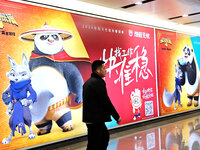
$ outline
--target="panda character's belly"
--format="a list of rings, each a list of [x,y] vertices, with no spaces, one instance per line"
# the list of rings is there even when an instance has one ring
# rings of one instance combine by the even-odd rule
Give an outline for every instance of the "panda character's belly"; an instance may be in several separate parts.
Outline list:
[[[181,55],[178,59],[178,61],[181,67],[185,77],[184,76],[183,84],[181,85],[185,84],[185,88],[189,96],[193,96],[198,92],[199,84],[199,73],[198,68],[196,64],[196,60],[195,59],[193,50],[190,46],[186,45],[185,45],[183,49],[182,57]]]
[[[193,95],[197,92],[199,84],[198,72],[196,70],[196,79],[194,84],[192,85],[190,84],[188,80],[187,73],[185,73],[186,80],[185,87],[188,95]]]
[[[31,113],[32,115],[32,119],[33,123],[36,123],[43,119],[46,114],[48,110],[48,107],[53,105],[60,101],[66,99],[68,95],[69,97],[70,92],[66,81],[62,74],[56,69],[50,66],[39,66],[32,70],[32,79],[31,77],[32,82],[32,86],[35,90],[37,94],[37,103],[32,104],[30,108]]]
[[[47,96],[51,97],[48,103],[48,106],[50,106],[56,103],[61,100],[66,98],[69,94],[70,92],[68,88],[66,80],[60,72],[54,68],[49,66],[42,66],[35,68],[32,72],[32,85],[34,89],[35,89],[38,96],[38,98],[40,98],[40,95],[45,92],[50,94]],[[38,99],[39,102],[40,99]]]

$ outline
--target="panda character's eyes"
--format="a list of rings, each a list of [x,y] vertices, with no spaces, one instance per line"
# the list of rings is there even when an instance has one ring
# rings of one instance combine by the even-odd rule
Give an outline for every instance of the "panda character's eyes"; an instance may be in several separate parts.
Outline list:
[[[54,34],[52,35],[51,35],[54,40],[58,41],[59,39],[58,35]]]
[[[39,38],[42,40],[47,40],[49,36],[50,35],[43,35]]]
[[[39,39],[43,40],[47,40],[48,39],[50,35],[43,35],[39,37],[41,38]],[[58,35],[54,34],[50,36],[55,40],[58,41],[59,39]]]
[[[187,49],[188,48],[184,47],[183,52],[185,53]]]
[[[190,50],[191,49],[187,48],[187,53],[190,57]]]

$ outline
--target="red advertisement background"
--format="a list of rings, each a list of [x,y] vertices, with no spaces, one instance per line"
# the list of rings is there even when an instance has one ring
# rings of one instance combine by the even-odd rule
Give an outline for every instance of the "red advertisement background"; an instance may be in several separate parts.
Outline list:
[[[145,116],[145,111],[144,104],[146,100],[142,100],[141,117],[136,119],[136,121],[148,118],[157,117],[157,99],[156,92],[157,94],[156,83],[155,63],[154,42],[154,29],[145,27],[127,24],[110,21],[89,17],[76,15],[72,14],[75,23],[89,56],[91,62],[97,59],[103,59],[103,50],[106,49],[105,60],[108,60],[106,66],[107,70],[110,66],[110,62],[108,59],[110,58],[110,51],[113,47],[114,52],[118,46],[123,50],[127,50],[130,48],[134,48],[139,45],[138,54],[140,57],[143,46],[147,51],[146,57],[148,58],[148,63],[147,67],[151,70],[153,76],[149,75],[148,79],[144,80],[144,79],[138,77],[138,81],[136,81],[136,76],[134,71],[131,78],[135,80],[128,85],[129,86],[124,86],[124,94],[122,94],[121,78],[120,82],[114,83],[114,81],[120,76],[114,71],[120,72],[121,66],[120,66],[113,70],[110,78],[108,71],[105,79],[107,86],[108,93],[111,100],[114,105],[122,118],[122,124],[133,122],[134,115],[132,111],[132,107],[130,103],[130,93],[137,88],[141,91],[141,96],[143,95],[142,92],[143,88],[147,89],[152,87],[153,91],[153,97],[146,101],[153,101],[153,108],[154,114],[149,116]],[[149,37],[141,36],[143,37],[135,37],[138,35],[134,35],[135,32],[137,32],[149,34]],[[131,56],[126,56],[126,65],[129,60],[136,58],[136,53]],[[115,63],[113,61],[112,63],[116,64],[121,61],[118,56]],[[130,29],[133,32],[133,35],[129,33]],[[112,56],[117,54],[113,52]],[[142,61],[140,60],[139,64],[141,65]],[[126,70],[125,66],[123,69]]]

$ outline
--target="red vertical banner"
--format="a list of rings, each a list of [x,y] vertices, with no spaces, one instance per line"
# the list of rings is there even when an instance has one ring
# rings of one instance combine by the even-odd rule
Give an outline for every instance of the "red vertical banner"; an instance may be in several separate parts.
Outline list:
[[[72,16],[88,54],[91,61],[98,59],[104,60],[107,71],[105,79],[107,86],[109,96],[112,102],[116,108],[122,118],[122,124],[130,123],[132,122],[146,119],[156,117],[158,116],[157,107],[157,98],[156,79],[154,43],[154,29],[146,27],[122,23],[89,17],[77,15],[72,14]]]

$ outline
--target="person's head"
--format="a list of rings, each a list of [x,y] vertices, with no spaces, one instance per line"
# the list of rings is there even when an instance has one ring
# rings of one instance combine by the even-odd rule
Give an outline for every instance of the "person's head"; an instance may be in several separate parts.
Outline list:
[[[92,64],[92,72],[97,74],[101,77],[105,77],[106,75],[106,71],[104,63],[106,63],[104,61],[100,60],[95,60]]]

